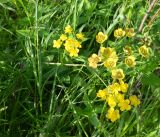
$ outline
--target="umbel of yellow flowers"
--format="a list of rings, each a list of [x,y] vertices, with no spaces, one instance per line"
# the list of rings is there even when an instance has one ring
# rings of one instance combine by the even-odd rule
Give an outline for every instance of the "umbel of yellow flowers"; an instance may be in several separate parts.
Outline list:
[[[124,30],[121,28],[119,28],[114,31],[114,36],[117,38],[121,38],[125,36],[126,34],[126,38],[127,37],[131,38],[135,36],[135,33],[133,28],[127,28]]]
[[[116,38],[120,38],[124,36],[125,36],[125,31],[121,28],[119,28],[114,31],[114,35]]]
[[[88,58],[89,64],[89,66],[95,69],[96,67],[97,69],[97,65],[100,60],[99,56],[96,54],[92,54],[92,56]]]
[[[104,101],[108,103],[109,108],[106,115],[107,118],[114,122],[120,118],[120,112],[123,111],[127,111],[131,110],[132,106],[136,107],[140,105],[140,101],[136,95],[132,95],[128,98],[127,99],[125,95],[127,92],[128,88],[128,84],[124,82],[125,76],[123,69],[117,67],[118,57],[115,48],[108,47],[104,47],[101,45],[98,55],[96,54],[92,54],[92,56],[88,58],[89,64],[89,66],[93,68],[97,68],[99,62],[102,61],[105,67],[111,72],[111,76],[113,80],[112,84],[108,85],[105,89],[100,89],[97,93],[97,97]],[[134,55],[133,54],[131,46],[126,45],[123,49],[124,52],[126,56],[124,60],[124,64],[126,64],[128,68],[129,67],[135,67],[136,63],[136,59]],[[125,36],[130,38],[135,36],[135,33],[133,28],[127,28],[124,30],[120,28],[114,31],[114,36],[117,38],[121,38]],[[100,32],[96,35],[96,41],[101,44],[108,38],[104,33]],[[146,57],[149,55],[149,51],[147,47],[143,44],[138,50],[140,54],[144,57]]]
[[[65,48],[66,51],[69,52],[69,53],[71,57],[74,56],[78,56],[79,51],[80,50],[78,49],[82,47],[80,43],[76,40],[72,38],[68,38],[65,42],[64,44]]]
[[[113,70],[112,71],[112,78],[116,80],[116,79],[120,80],[124,79],[125,76],[122,69],[115,69]]]
[[[140,104],[140,100],[138,99],[136,95],[133,95],[129,97],[131,104],[132,105],[136,107]]]
[[[84,34],[80,33],[77,33],[76,35],[77,39],[84,41],[83,40],[85,39]]]
[[[108,36],[103,33],[104,32],[99,32],[96,36],[96,41],[101,44],[105,42],[104,41],[108,39]]]
[[[101,47],[100,50],[100,56],[102,59],[102,61],[104,61],[109,58],[114,58],[112,59],[118,60],[118,57],[116,53],[115,48],[109,48],[111,47],[104,48],[106,47]]]
[[[69,34],[72,33],[73,30],[71,26],[69,25],[66,26],[64,31],[66,31],[64,32]]]
[[[125,60],[125,64],[129,67],[134,67],[136,65],[135,58],[134,56],[128,56]]]
[[[61,39],[57,39],[59,40],[54,40],[53,43],[53,47],[58,48],[60,48],[62,44],[62,43]]]
[[[73,34],[73,30],[71,26],[69,25],[67,25],[64,30],[65,34],[61,34],[59,39],[58,40],[54,40],[53,43],[53,47],[58,48],[60,48],[62,44],[63,45],[64,45],[65,50],[68,52],[71,57],[77,57],[79,52],[79,49],[82,48],[81,43],[82,42],[86,39],[85,38],[83,34],[82,33],[78,33],[75,35]]]
[[[132,95],[128,98],[130,99],[125,99],[125,97],[124,96],[128,89],[128,84],[126,83],[123,82],[125,81],[120,80],[119,83],[114,83],[108,86],[104,89],[98,91],[97,93],[97,97],[98,97],[102,100],[107,102],[109,107],[110,107],[106,115],[106,117],[112,121],[113,122],[114,122],[118,119],[120,118],[120,111],[125,111],[129,111],[130,110],[132,105],[136,107],[140,104],[140,100],[138,99],[136,95]],[[119,112],[118,107],[120,110]]]
[[[144,57],[148,57],[149,55],[149,48],[146,47],[146,45],[141,46],[138,50],[140,55]]]
[[[112,121],[113,122],[114,122],[118,119],[120,118],[119,110],[115,110],[114,108],[110,108],[108,111],[108,114],[107,112],[106,117]]]
[[[125,30],[126,36],[130,38],[135,36],[135,33],[133,28],[126,28]]]
[[[130,99],[125,99],[124,94],[127,92],[128,88],[128,84],[126,83],[124,83],[121,79],[120,83],[114,83],[108,86],[104,89],[103,90],[99,90],[97,93],[97,97],[98,97],[102,100],[107,102],[109,107],[108,111],[106,115],[106,117],[112,121],[113,122],[114,122],[118,119],[120,118],[120,112],[121,111],[128,111],[130,110],[132,105],[136,107],[140,104],[140,100],[138,99],[136,95],[132,95],[128,98]],[[121,110],[119,112],[118,108],[119,109]]]
[[[106,47],[108,48],[102,47],[100,49],[100,55],[101,59],[104,63],[104,66],[109,69],[112,69],[116,67],[116,64],[118,60],[118,57],[114,48]]]

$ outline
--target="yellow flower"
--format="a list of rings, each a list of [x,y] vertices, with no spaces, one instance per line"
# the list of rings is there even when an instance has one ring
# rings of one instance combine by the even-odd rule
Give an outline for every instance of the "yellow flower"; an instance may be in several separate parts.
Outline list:
[[[85,38],[83,34],[81,33],[77,33],[76,36],[77,38],[83,41]]]
[[[76,40],[72,38],[68,38],[65,43],[64,46],[67,47],[80,48],[81,48],[81,44]]]
[[[127,99],[126,100],[122,100],[118,105],[119,106],[121,111],[128,110],[132,109],[131,108],[130,104],[129,106],[130,101]]]
[[[58,48],[60,48],[62,44],[61,40],[59,38],[58,40],[54,40],[53,43],[53,47]]]
[[[74,48],[70,48],[70,50],[68,50],[70,56],[73,57],[73,56],[76,57],[78,56],[79,50],[80,49]]]
[[[73,30],[71,26],[69,25],[66,26],[64,31],[66,31],[64,32],[69,34],[72,33]]]
[[[104,66],[109,69],[112,69],[116,67],[116,64],[117,60],[112,58],[108,58],[104,63]]]
[[[125,60],[125,64],[129,67],[134,67],[136,65],[135,58],[134,56],[128,56]]]
[[[130,38],[135,36],[135,33],[133,28],[126,28],[125,30],[126,36]]]
[[[114,110],[114,108],[110,108],[108,111],[108,114],[107,112],[106,117],[112,121],[113,122],[114,122],[118,119],[120,118],[119,110]]]
[[[67,38],[68,37],[64,34],[63,33],[60,37],[61,41],[65,41]]]
[[[65,42],[64,47],[65,45],[65,49],[68,53],[69,51],[69,55],[72,57],[73,56],[76,56],[74,57],[78,56],[79,50],[78,48],[81,48],[81,44],[76,40],[72,38],[68,38]]]
[[[99,32],[96,36],[96,41],[101,44],[106,40],[108,39],[108,36],[103,33],[104,32]]]
[[[123,28],[119,28],[114,31],[114,35],[116,38],[120,38],[124,36],[125,35],[125,31],[123,30],[121,29]]]
[[[108,48],[102,47],[100,49],[100,55],[103,61],[104,60],[105,62],[106,59],[111,58],[115,60],[117,62],[118,61],[118,57],[114,48],[106,47]]]
[[[108,95],[107,91],[105,89],[103,90],[99,90],[97,94],[97,97],[101,98],[102,100],[106,100],[107,99],[107,95]]]
[[[115,96],[110,94],[107,99],[106,101],[107,101],[109,106],[111,107],[115,107],[116,105],[116,100]]]
[[[148,57],[149,55],[149,49],[145,46],[147,45],[144,45],[142,46],[138,49],[139,53],[140,54],[144,57]]]
[[[100,60],[100,59],[97,54],[92,54],[92,56],[88,58],[89,64],[89,66],[93,68],[97,68],[97,65]]]
[[[138,99],[136,95],[133,95],[129,97],[130,102],[131,100],[131,105],[134,105],[136,107],[140,104],[140,100]]]
[[[116,69],[112,70],[112,78],[115,79],[121,80],[124,79],[125,76],[122,69]]]
[[[119,94],[117,93],[121,90],[120,87],[119,83],[114,83],[111,85],[112,93],[117,94]]]
[[[130,46],[125,46],[123,49],[123,51],[126,53],[124,54],[131,55],[132,54],[132,50]]]
[[[118,102],[122,102],[124,99],[124,94],[118,93],[116,96],[117,103]]]
[[[127,92],[128,88],[128,84],[123,82],[124,81],[120,81],[120,88],[123,93]]]

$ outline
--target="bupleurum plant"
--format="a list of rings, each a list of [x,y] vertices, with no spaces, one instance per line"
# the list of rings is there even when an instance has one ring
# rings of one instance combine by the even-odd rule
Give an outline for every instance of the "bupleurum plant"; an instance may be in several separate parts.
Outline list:
[[[137,65],[136,60],[141,57],[138,56],[140,55],[145,58],[148,58],[150,54],[149,52],[149,48],[145,45],[140,46],[139,48],[135,50],[136,49],[133,50],[131,46],[128,45],[123,47],[122,46],[123,50],[119,49],[119,54],[116,48],[120,48],[118,47],[106,47],[102,44],[107,40],[108,36],[107,35],[101,32],[99,32],[96,37],[96,41],[101,44],[99,52],[99,55],[95,54],[95,53],[91,55],[88,60],[89,62],[89,66],[93,68],[96,68],[98,63],[101,62],[104,66],[110,72],[112,80],[112,84],[109,85],[103,89],[100,89],[97,93],[97,97],[104,101],[108,104],[109,108],[106,115],[107,118],[114,122],[120,118],[120,111],[127,111],[131,110],[132,107],[136,107],[141,104],[140,103],[140,99],[135,95],[127,95],[128,88],[129,86],[127,82],[125,82],[125,73],[121,66],[125,65],[125,68],[130,68],[134,69]],[[125,39],[127,40],[132,38],[136,35],[133,28],[127,28],[124,30],[121,28],[119,28],[114,31],[114,36],[116,40],[117,41],[121,39]],[[121,57],[117,56],[120,55]]]
[[[151,49],[145,45],[135,46],[134,47],[129,45],[114,46],[114,45],[109,46],[106,44],[108,39],[109,39],[108,35],[102,32],[98,32],[96,36],[96,42],[101,45],[100,46],[98,53],[93,53],[88,59],[88,66],[96,70],[98,66],[103,66],[107,69],[106,70],[110,72],[111,80],[111,84],[98,91],[96,96],[101,100],[107,103],[109,108],[107,111],[106,116],[111,122],[114,122],[120,118],[120,116],[121,112],[125,111],[129,111],[134,107],[138,107],[141,102],[137,95],[132,94],[128,95],[129,85],[126,80],[126,72],[137,67],[138,63],[138,59],[147,59],[150,55],[150,51]],[[65,27],[64,34],[62,34],[58,40],[54,40],[53,43],[53,47],[58,48],[60,48],[62,44],[63,45],[65,50],[71,57],[75,56],[76,57],[78,56],[79,50],[82,47],[81,44],[85,39],[84,34],[80,33],[75,34],[75,33],[70,25],[69,25]],[[115,43],[117,43],[122,40],[126,43],[132,39],[136,36],[136,34],[133,28],[127,28],[125,29],[119,28],[114,31]]]

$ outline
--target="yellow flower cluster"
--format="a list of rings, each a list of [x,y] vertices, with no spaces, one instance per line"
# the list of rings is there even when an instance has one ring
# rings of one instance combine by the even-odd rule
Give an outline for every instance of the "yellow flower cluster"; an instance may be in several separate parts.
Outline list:
[[[129,67],[134,67],[136,65],[135,58],[134,56],[128,56],[125,60],[125,64]]]
[[[66,26],[64,30],[65,34],[62,34],[58,40],[53,40],[53,47],[58,48],[60,48],[63,43],[65,49],[69,54],[71,57],[75,56],[73,57],[77,57],[79,52],[79,49],[82,48],[81,41],[82,43],[85,39],[84,34],[80,33],[78,33],[75,35],[74,36],[73,29],[69,24],[68,26]]]
[[[148,57],[149,55],[149,48],[146,47],[146,45],[141,46],[138,50],[139,52],[139,54],[143,57]]]
[[[117,38],[121,38],[125,36],[126,34],[126,38],[127,37],[131,38],[135,36],[135,33],[133,28],[127,28],[124,30],[121,28],[119,28],[114,31],[114,36]]]
[[[92,56],[88,58],[89,64],[89,66],[95,69],[96,67],[97,69],[97,65],[100,60],[99,56],[96,54],[92,54]]]
[[[114,35],[116,38],[120,38],[124,36],[125,36],[125,32],[122,28],[118,28],[118,29],[114,31]]]
[[[103,62],[102,63],[111,73],[111,75],[113,82],[104,89],[100,89],[97,93],[97,97],[104,101],[108,103],[109,108],[106,115],[107,118],[114,122],[120,118],[120,112],[123,111],[127,111],[131,110],[132,106],[136,107],[140,105],[140,101],[136,95],[131,95],[128,99],[126,94],[128,90],[128,84],[124,82],[125,76],[124,70],[120,68],[117,65],[118,61],[122,61],[123,57],[124,59],[124,64],[128,67],[135,67],[136,63],[136,58],[133,53],[131,46],[126,45],[123,49],[124,53],[126,53],[119,58],[115,47],[105,47],[102,45],[108,38],[108,36],[101,32],[99,32],[96,36],[96,41],[101,44],[98,55],[97,54],[93,54],[88,58],[89,64],[89,66],[93,68],[97,68],[99,62]],[[127,28],[124,30],[120,28],[114,31],[114,36],[117,38],[121,38],[125,36],[130,38],[135,36],[135,33],[133,28]],[[144,45],[138,49],[139,54],[144,57],[147,57],[149,54],[149,49]]]
[[[102,47],[100,49],[100,57],[101,57],[105,67],[109,69],[112,69],[116,67],[116,64],[118,60],[118,57],[114,48],[106,47],[108,48]]]
[[[96,41],[101,44],[105,42],[104,41],[108,39],[108,36],[103,33],[104,32],[99,32],[96,36]]]
[[[106,101],[107,102],[109,107],[110,107],[106,115],[106,117],[112,121],[113,122],[120,118],[120,112],[121,111],[125,111],[126,109],[126,111],[130,110],[132,105],[136,107],[140,104],[140,100],[138,99],[136,95],[132,95],[128,98],[130,99],[125,99],[125,93],[126,93],[128,89],[128,85],[129,84],[125,83],[124,82],[120,77],[119,82],[116,82],[106,87],[105,89],[101,90],[98,91],[97,96],[98,97],[102,100]],[[120,109],[120,111],[118,110]]]
[[[130,38],[135,36],[135,33],[133,28],[126,28],[125,30],[126,36]]]
[[[136,58],[137,57],[132,50],[131,46],[128,45],[124,47],[122,47],[123,52],[119,54],[118,52],[116,51],[121,51],[121,47],[116,49],[116,46],[110,47],[105,47],[104,44],[105,42],[108,38],[107,34],[106,34],[102,32],[98,32],[96,36],[96,40],[100,45],[99,53],[97,54],[93,54],[88,58],[89,66],[95,69],[99,66],[98,63],[101,62],[104,67],[110,72],[112,80],[112,84],[108,85],[105,89],[102,89],[97,92],[97,97],[104,101],[108,104],[109,108],[106,115],[107,118],[114,122],[120,118],[120,112],[124,111],[128,111],[131,110],[132,106],[136,107],[140,105],[140,101],[136,95],[126,96],[127,93],[129,85],[123,81],[125,81],[125,74],[124,69],[121,68],[121,65],[125,64],[125,67],[134,67],[137,65]],[[55,40],[53,40],[53,47],[58,48],[59,48],[63,45],[65,50],[65,52],[66,50],[71,57],[76,57],[79,53],[79,49],[82,48],[81,42],[82,43],[85,39],[85,37],[83,33],[77,33],[77,34],[73,32],[73,28],[69,25],[67,26],[66,26],[64,30],[64,34],[60,35],[59,39]],[[119,39],[125,36],[126,37],[131,38],[135,36],[135,33],[133,28],[127,28],[123,30],[122,28],[119,28],[114,31],[114,36],[118,39]],[[149,48],[145,45],[143,45],[138,48],[139,55],[140,55],[145,58],[146,58],[150,55]],[[125,39],[123,40],[127,40],[129,39]]]

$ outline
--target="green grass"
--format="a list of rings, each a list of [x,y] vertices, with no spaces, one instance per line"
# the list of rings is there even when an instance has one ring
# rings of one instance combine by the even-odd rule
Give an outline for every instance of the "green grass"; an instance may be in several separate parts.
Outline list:
[[[96,33],[103,30],[111,37],[108,43],[113,44],[113,31],[119,27],[133,27],[137,31],[143,17],[148,7],[148,2],[141,0],[129,0],[131,1],[111,0],[51,0],[0,0],[0,92],[0,137],[30,137],[34,136],[41,137],[114,137],[120,137],[124,136],[129,137],[160,137],[160,76],[159,69],[160,49],[159,45],[160,41],[160,32],[159,30],[160,20],[159,16],[154,22],[151,28],[147,28],[147,22],[153,15],[158,8],[157,5],[151,12],[148,19],[145,23],[145,28],[143,32],[151,37],[152,41],[151,47],[154,52],[154,56],[150,59],[144,62],[143,66],[136,68],[136,75],[128,74],[128,79],[132,78],[129,94],[134,93],[140,97],[142,103],[139,107],[127,112],[123,112],[120,119],[116,123],[111,123],[105,116],[108,107],[101,101],[96,98],[96,93],[99,89],[103,88],[111,82],[109,73],[102,66],[98,69],[94,70],[87,66],[87,59],[92,53],[97,52],[99,48],[95,40]],[[76,32],[82,30],[88,39],[83,43],[83,47],[78,58],[71,58],[61,49],[54,49],[52,46],[52,41],[58,38],[67,24],[71,24]],[[81,64],[86,66],[67,66],[64,64]],[[60,65],[50,64],[58,62],[63,63]],[[126,20],[129,19],[130,23]]]

